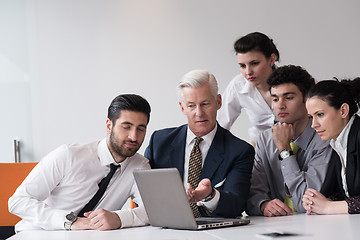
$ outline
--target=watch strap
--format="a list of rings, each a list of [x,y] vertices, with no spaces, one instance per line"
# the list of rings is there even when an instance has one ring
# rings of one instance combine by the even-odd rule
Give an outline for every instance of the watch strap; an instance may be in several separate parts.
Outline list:
[[[215,188],[212,188],[212,192],[211,193],[208,197],[203,200],[203,202],[207,202],[213,199],[214,198],[216,193]]]
[[[64,228],[67,230],[71,230],[71,226],[73,223],[74,222],[77,220],[77,216],[73,213],[75,212],[70,212],[72,213],[67,214],[65,218],[66,218],[66,221],[64,223]]]

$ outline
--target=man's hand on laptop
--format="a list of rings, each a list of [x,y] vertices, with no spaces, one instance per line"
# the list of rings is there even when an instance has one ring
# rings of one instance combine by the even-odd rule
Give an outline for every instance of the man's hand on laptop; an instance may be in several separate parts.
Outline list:
[[[189,202],[198,202],[203,200],[209,196],[212,192],[212,189],[211,182],[209,179],[205,178],[200,181],[197,188],[194,190],[188,182],[188,188],[187,186],[186,192]]]

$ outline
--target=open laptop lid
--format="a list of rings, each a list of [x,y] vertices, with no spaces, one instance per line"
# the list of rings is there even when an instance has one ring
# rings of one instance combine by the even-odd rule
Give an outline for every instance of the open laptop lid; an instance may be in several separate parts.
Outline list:
[[[201,219],[203,223],[198,224],[195,219],[187,198],[183,184],[179,173],[176,168],[162,168],[164,169],[141,170],[137,170],[133,173],[138,187],[150,222],[152,226],[179,229],[188,229],[192,230],[232,226],[245,225],[249,223],[250,219],[235,219],[213,218]]]
[[[152,226],[182,229],[197,229],[197,225],[187,198],[184,187],[181,180],[179,172],[176,168],[162,168],[164,169],[141,170],[137,170],[133,173],[150,222]]]

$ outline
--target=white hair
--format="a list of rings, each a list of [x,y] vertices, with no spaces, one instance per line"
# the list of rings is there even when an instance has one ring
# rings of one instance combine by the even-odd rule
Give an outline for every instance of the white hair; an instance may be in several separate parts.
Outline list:
[[[178,84],[177,88],[180,98],[183,99],[183,95],[182,90],[185,87],[190,87],[194,88],[199,87],[208,82],[209,82],[212,95],[216,98],[218,94],[218,86],[217,81],[214,75],[205,70],[201,70],[197,69],[199,70],[193,70],[184,75]]]

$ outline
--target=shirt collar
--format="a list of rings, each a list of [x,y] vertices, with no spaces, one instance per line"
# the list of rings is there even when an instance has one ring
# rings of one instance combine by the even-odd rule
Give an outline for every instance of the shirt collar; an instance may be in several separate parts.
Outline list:
[[[255,87],[256,86],[251,85],[249,81],[244,77],[241,74],[242,79],[243,77],[245,81],[242,87],[239,92],[241,94],[246,94],[253,95]]]
[[[119,163],[116,163],[112,156],[112,155],[107,145],[106,138],[105,138],[99,142],[97,150],[98,152],[98,156],[102,166],[106,166],[111,164],[112,163],[116,165],[119,165]]]
[[[203,141],[206,145],[210,146],[216,133],[217,129],[217,124],[216,124],[214,129],[206,135],[201,137],[203,139],[202,143]],[[187,146],[192,143],[192,142],[196,136],[188,127],[187,129],[187,133],[186,144]]]
[[[339,146],[343,149],[346,149],[347,147],[348,136],[352,125],[354,121],[355,117],[355,115],[353,115],[350,119],[346,126],[344,128],[341,132],[337,138],[337,140],[331,139],[330,144],[333,149],[334,149],[338,148],[335,146]]]
[[[308,145],[311,141],[311,138],[312,140],[314,134],[316,134],[316,132],[311,128],[312,122],[310,119],[309,120],[308,124],[304,130],[297,139],[296,138],[293,142],[303,150],[306,150]]]

